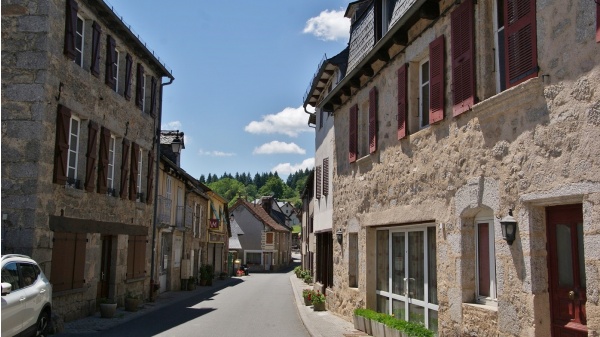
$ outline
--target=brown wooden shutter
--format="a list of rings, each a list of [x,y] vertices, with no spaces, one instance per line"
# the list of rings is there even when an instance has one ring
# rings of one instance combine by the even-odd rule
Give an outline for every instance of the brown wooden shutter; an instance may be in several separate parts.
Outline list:
[[[474,14],[474,9],[473,0],[466,0],[461,4],[451,13],[452,62],[453,90],[453,116],[456,116],[472,108],[475,102],[474,57],[474,48],[473,44],[474,34],[473,24]]]
[[[125,78],[124,97],[128,100],[132,99],[131,98],[131,85],[132,71],[132,67],[133,61],[131,56],[129,53],[126,55],[125,74]]]
[[[75,246],[75,233],[68,233],[54,232],[53,239],[52,258],[50,282],[52,283],[54,292],[59,292],[65,290],[71,289],[72,281]]]
[[[398,140],[405,138],[407,135],[407,123],[406,125],[408,107],[407,92],[407,72],[408,64],[403,64],[397,71],[397,75],[398,83],[397,87],[398,91],[398,110],[397,120],[398,124],[397,131],[397,136]]]
[[[136,87],[136,105],[140,108],[144,107],[143,106],[143,97],[144,93],[143,89],[144,67],[139,62],[137,65]]]
[[[147,182],[147,193],[146,200],[147,204],[151,204],[152,203],[153,191],[153,181],[154,183],[153,171],[155,163],[154,162],[154,153],[153,149],[152,149],[148,151],[148,159]]]
[[[322,176],[321,167],[320,165],[316,167],[315,176],[316,180],[315,197],[318,199],[322,198],[321,197],[321,180]]]
[[[150,103],[150,113],[152,117],[156,116],[155,108],[156,110],[156,97],[157,81],[155,77],[151,77],[151,84]]]
[[[56,132],[55,157],[53,182],[57,184],[65,184],[67,180],[67,164],[69,145],[69,137],[71,110],[62,105],[58,105],[57,113]]]
[[[352,163],[356,161],[357,159],[358,131],[358,105],[354,105],[350,108],[349,117],[349,162]]]
[[[329,158],[324,158],[323,161],[323,195],[327,196],[329,191],[328,192],[329,186]]]
[[[109,151],[111,135],[110,131],[106,128],[102,126],[100,137],[100,144],[99,148],[100,156],[98,168],[98,193],[107,193],[107,181],[108,175],[109,155]]]
[[[114,73],[114,69],[113,65],[117,60],[116,47],[116,43],[112,36],[108,35],[107,38],[107,44],[106,63],[105,82],[108,86],[114,90],[116,89],[115,75],[119,75]]]
[[[85,266],[85,258],[86,246],[87,238],[85,233],[77,233],[75,240],[74,260],[73,271],[73,278],[72,289],[77,289],[83,287],[85,282],[84,276]]]
[[[445,75],[444,66],[444,36],[441,35],[429,44],[430,64],[430,96],[429,119],[429,123],[432,124],[444,119],[444,104],[445,84],[444,73]]]
[[[145,236],[135,236],[135,245],[134,274],[134,278],[140,278],[145,276],[145,265],[146,263],[145,259],[147,240]]]
[[[378,99],[378,93],[376,87],[373,87],[369,93],[369,150],[371,154],[377,151],[377,121]]]
[[[535,0],[504,0],[505,16],[505,46],[506,88],[509,88],[538,75],[537,57],[536,20]]]
[[[128,237],[127,262],[127,266],[126,279],[130,279],[134,278],[135,272],[135,248],[136,236],[130,235]]]
[[[66,3],[66,14],[65,31],[64,50],[64,54],[70,59],[74,60],[76,55],[76,50],[75,48],[76,40],[77,22],[78,4],[73,0],[68,0]]]
[[[129,155],[130,141],[126,139],[123,139],[122,146],[122,160],[121,171],[120,192],[120,196],[122,199],[126,199],[128,194],[128,183],[129,161]]]
[[[100,39],[102,30],[100,25],[94,21],[92,27],[92,56],[90,69],[92,74],[98,78],[100,74]]]
[[[98,156],[97,152],[98,148],[97,143],[98,136],[97,138],[99,128],[98,124],[90,120],[88,126],[88,137],[86,159],[86,173],[84,185],[87,192],[93,192],[95,187],[95,171],[97,158]]]
[[[130,186],[129,195],[129,199],[135,201],[137,196],[137,182],[138,168],[139,162],[139,145],[132,141],[131,161],[130,165],[131,169],[130,176],[130,181],[129,188]]]

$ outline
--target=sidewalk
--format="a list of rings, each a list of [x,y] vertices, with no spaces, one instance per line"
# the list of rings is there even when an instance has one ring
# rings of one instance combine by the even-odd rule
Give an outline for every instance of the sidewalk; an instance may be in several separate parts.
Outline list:
[[[302,296],[303,289],[309,289],[309,286],[292,274],[290,277],[290,282],[293,290],[298,312],[307,330],[312,337],[335,337],[370,336],[363,332],[355,329],[352,323],[328,311],[315,312],[311,306],[305,306]]]

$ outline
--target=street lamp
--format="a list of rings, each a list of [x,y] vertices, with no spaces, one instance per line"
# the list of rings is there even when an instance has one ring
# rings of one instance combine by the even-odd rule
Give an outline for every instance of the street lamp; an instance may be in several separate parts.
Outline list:
[[[173,139],[171,144],[173,153],[178,154],[180,153],[182,148],[183,144],[179,136],[180,134],[178,131],[176,134],[176,137]]]
[[[509,214],[500,220],[501,227],[503,239],[506,240],[509,245],[511,245],[515,239],[516,232],[517,226],[517,222],[513,216],[512,212],[513,210],[509,208]]]

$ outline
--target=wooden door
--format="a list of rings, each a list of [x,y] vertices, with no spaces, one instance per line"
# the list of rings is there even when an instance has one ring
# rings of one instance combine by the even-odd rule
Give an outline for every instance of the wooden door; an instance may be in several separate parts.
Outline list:
[[[548,249],[549,289],[552,320],[552,331],[553,337],[583,337],[587,335],[585,304],[586,300],[586,288],[585,265],[583,241],[583,223],[582,204],[575,205],[555,206],[546,208]]]
[[[98,284],[97,297],[100,298],[109,298],[109,284],[111,277],[110,271],[111,269],[111,263],[112,241],[112,236],[108,235],[102,235],[101,240],[101,260],[100,275]]]

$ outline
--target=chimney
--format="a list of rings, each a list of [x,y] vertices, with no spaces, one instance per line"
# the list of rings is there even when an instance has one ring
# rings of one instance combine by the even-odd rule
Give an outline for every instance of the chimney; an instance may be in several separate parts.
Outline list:
[[[264,210],[269,214],[271,213],[272,205],[272,197],[270,196],[264,196],[262,197],[261,198],[261,204]]]

